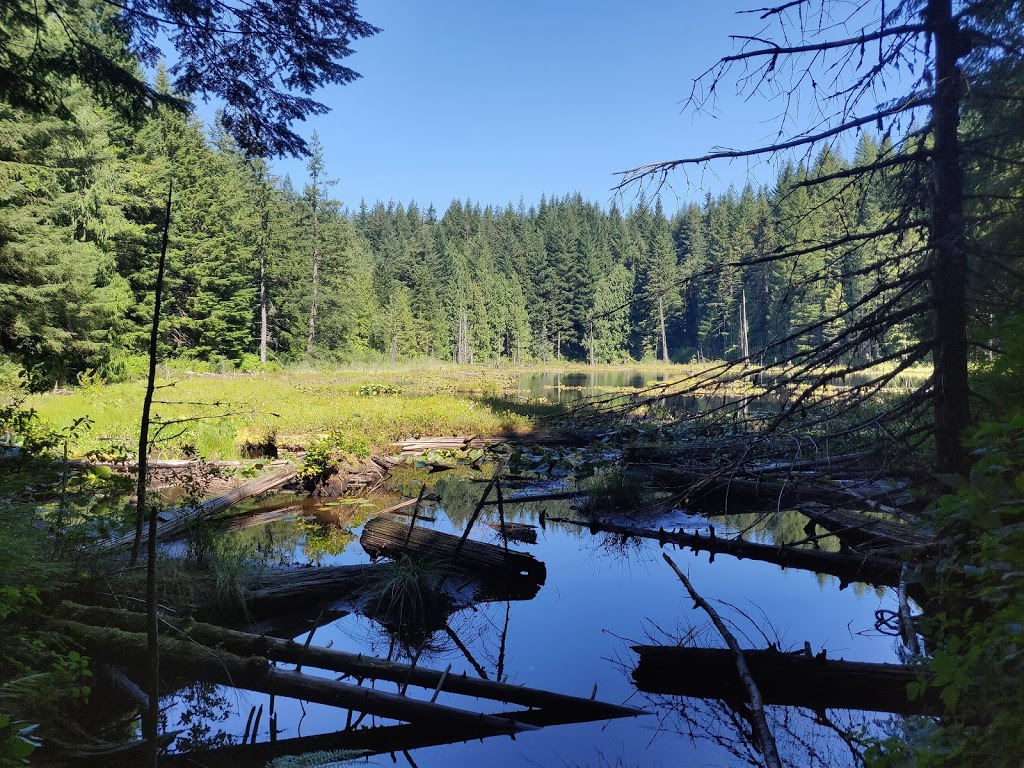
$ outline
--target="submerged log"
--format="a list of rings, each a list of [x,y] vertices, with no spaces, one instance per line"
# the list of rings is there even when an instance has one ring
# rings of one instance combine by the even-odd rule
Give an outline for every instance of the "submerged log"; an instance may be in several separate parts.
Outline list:
[[[247,481],[236,488],[192,506],[180,508],[174,511],[172,518],[157,525],[157,540],[164,539],[179,535],[196,521],[209,518],[226,509],[245,500],[285,485],[295,474],[295,468],[289,466]],[[135,536],[134,532],[109,540],[101,544],[101,548],[106,551],[114,551],[132,546]],[[143,541],[147,540],[148,534],[143,533]]]
[[[419,526],[411,526],[406,522],[392,518],[378,517],[367,522],[359,541],[366,552],[375,557],[382,556],[393,557],[400,554],[426,556],[443,561],[450,561],[467,570],[491,575],[516,574],[542,585],[546,578],[545,564],[529,554],[474,540],[460,541],[459,537]]]
[[[376,583],[380,582],[380,565],[366,564],[298,568],[269,571],[261,575],[248,592],[247,603],[252,620],[260,620],[282,611],[292,611],[352,598],[357,599]],[[480,602],[531,600],[543,584],[543,569],[539,580],[532,574],[486,572],[482,574],[473,598]]]
[[[265,656],[246,657],[190,641],[164,636],[159,647],[161,667],[166,673],[239,688],[349,709],[398,720],[424,722],[509,733],[535,728],[505,719],[375,690],[352,684],[272,667]],[[54,622],[54,627],[80,645],[90,657],[139,669],[146,669],[149,662],[146,634],[61,620]]]
[[[925,696],[910,700],[907,693],[907,685],[930,679],[926,668],[906,665],[831,660],[802,653],[787,653],[770,649],[742,651],[765,703],[806,707],[814,710],[843,709],[926,715],[940,714],[943,709],[934,688],[927,689]],[[633,646],[640,658],[632,678],[640,690],[649,693],[743,701],[743,687],[737,674],[733,654],[727,649],[666,646]]]
[[[565,518],[549,518],[550,522],[567,523],[590,529],[592,533],[604,532],[655,540],[662,545],[669,543],[698,552],[702,550],[710,552],[713,556],[718,553],[772,563],[784,567],[791,567],[836,576],[844,587],[849,583],[859,582],[880,586],[898,586],[903,563],[894,559],[844,552],[832,552],[781,545],[767,545],[746,541],[740,538],[722,538],[712,535],[707,536],[677,531],[653,530],[600,522],[574,520]]]
[[[379,679],[435,690],[439,687],[443,692],[537,708],[550,708],[575,722],[610,719],[643,714],[642,710],[610,704],[600,701],[462,675],[446,674],[442,671],[311,645],[233,630],[188,619],[164,618],[165,636],[173,638],[175,633],[203,646],[222,650],[241,657],[260,657],[276,661],[338,672],[359,679]],[[67,617],[77,622],[102,625],[130,632],[138,632],[144,629],[144,615],[116,609],[65,605]]]

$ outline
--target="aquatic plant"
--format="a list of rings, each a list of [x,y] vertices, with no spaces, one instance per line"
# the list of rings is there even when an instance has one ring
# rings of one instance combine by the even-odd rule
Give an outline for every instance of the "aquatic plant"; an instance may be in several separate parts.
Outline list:
[[[607,513],[634,511],[643,507],[649,502],[651,490],[641,478],[619,466],[594,475],[581,481],[580,488],[588,494],[578,507],[583,514],[597,515]]]

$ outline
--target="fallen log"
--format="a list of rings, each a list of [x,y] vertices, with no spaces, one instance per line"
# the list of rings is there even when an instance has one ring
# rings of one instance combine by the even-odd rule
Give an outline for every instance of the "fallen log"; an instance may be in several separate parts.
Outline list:
[[[189,641],[164,636],[159,643],[161,669],[168,674],[353,710],[402,721],[426,722],[508,733],[534,729],[531,725],[515,723],[509,720],[389,693],[335,680],[271,667],[266,657],[256,656],[245,657]],[[58,620],[53,623],[54,628],[68,636],[92,658],[123,665],[133,669],[146,669],[149,662],[146,634],[107,627],[99,627],[68,620]]]
[[[157,525],[157,540],[164,539],[179,535],[186,530],[188,526],[198,520],[211,518],[218,513],[242,501],[283,486],[295,475],[295,469],[289,466],[247,481],[236,488],[192,506],[180,508],[172,512],[172,518]],[[105,551],[114,551],[132,546],[136,535],[132,532],[123,536],[103,542],[100,546]],[[148,533],[144,532],[142,541],[148,540]]]
[[[552,522],[570,524],[590,529],[592,533],[604,532],[655,540],[663,546],[669,543],[698,552],[707,551],[714,555],[719,553],[741,558],[747,558],[771,563],[784,567],[789,567],[832,575],[840,579],[841,589],[851,582],[860,582],[880,586],[898,586],[903,563],[894,559],[848,552],[832,552],[781,545],[767,545],[746,541],[741,538],[723,538],[713,535],[701,535],[679,531],[651,530],[601,522],[575,520],[564,518],[547,518]]]
[[[782,480],[775,477],[745,476],[740,470],[730,470],[728,474],[716,474],[705,468],[683,468],[661,465],[648,465],[652,483],[657,487],[679,491],[685,495],[685,503],[692,507],[713,507],[716,511],[725,503],[760,503],[791,504],[810,501],[841,505],[857,500],[896,506],[890,492],[875,482],[854,480],[826,482],[816,475],[794,475]]]
[[[360,541],[365,551],[373,557],[393,557],[401,554],[427,556],[443,561],[450,561],[467,570],[492,575],[517,574],[542,585],[546,578],[545,564],[529,554],[469,539],[462,541],[459,537],[419,526],[411,526],[403,521],[384,517],[376,517],[365,524]]]
[[[578,497],[587,495],[585,491],[574,490],[570,491],[558,491],[545,493],[529,494],[521,494],[502,499],[504,504],[511,504],[530,503],[544,501],[573,499]],[[499,503],[495,500],[489,500],[484,502],[484,506],[494,506]]]
[[[335,600],[354,594],[370,585],[375,578],[376,566],[359,564],[318,567],[310,567],[264,572],[249,591],[247,603],[253,616],[258,617],[277,611],[297,609]]]
[[[453,744],[500,735],[493,732],[474,729],[408,724],[344,730],[331,733],[244,745],[232,745],[210,750],[161,756],[159,765],[163,768],[236,768],[241,765],[265,765],[274,759],[282,756],[341,750],[365,751],[366,755],[393,753],[435,746]],[[542,727],[579,722],[571,714],[554,709],[497,712],[494,716]],[[104,768],[109,768],[109,761]]]
[[[907,685],[931,679],[925,667],[905,665],[832,660],[803,653],[787,653],[770,649],[742,651],[751,672],[766,703],[806,707],[813,710],[844,709],[927,715],[941,714],[942,707],[934,688],[928,688],[925,695],[912,700],[907,695]],[[649,693],[743,701],[743,687],[737,674],[733,653],[726,649],[667,646],[633,646],[640,657],[632,676],[639,690]]]
[[[600,701],[456,674],[446,674],[442,671],[311,645],[233,630],[188,619],[163,618],[164,635],[172,638],[177,634],[203,646],[219,649],[241,657],[257,657],[342,673],[358,679],[379,679],[434,690],[440,686],[443,692],[537,708],[550,708],[576,722],[611,719],[643,714],[642,710],[610,704]],[[101,608],[64,604],[68,619],[84,624],[101,625],[132,633],[144,630],[144,615],[117,609]]]
[[[536,444],[549,445],[585,445],[589,440],[588,436],[545,433],[532,433],[522,434],[507,433],[483,437],[479,436],[448,436],[415,438],[396,442],[391,445],[401,448],[404,455],[414,455],[433,450],[466,450],[474,448],[483,448],[502,443]]]
[[[854,510],[832,507],[819,504],[804,504],[797,507],[798,511],[809,519],[808,534],[814,533],[810,528],[817,525],[837,536],[844,545],[853,547],[886,548],[895,549],[926,546],[934,543],[935,537],[909,525],[881,519],[872,515]]]

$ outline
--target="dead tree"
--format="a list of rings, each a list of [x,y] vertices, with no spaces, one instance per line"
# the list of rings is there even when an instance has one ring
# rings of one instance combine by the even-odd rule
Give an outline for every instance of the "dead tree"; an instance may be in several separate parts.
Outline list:
[[[718,161],[816,151],[874,127],[883,138],[884,151],[856,165],[802,178],[792,188],[829,188],[834,195],[871,187],[885,176],[897,182],[883,218],[862,231],[837,229],[805,242],[791,242],[725,265],[744,269],[822,256],[826,267],[789,283],[780,304],[812,286],[855,275],[873,281],[863,294],[828,310],[819,321],[778,334],[766,346],[675,386],[673,391],[707,389],[715,376],[728,385],[753,372],[784,404],[770,426],[778,430],[799,420],[820,428],[841,412],[863,409],[864,421],[846,426],[848,433],[868,435],[882,424],[896,424],[906,447],[934,438],[934,464],[942,472],[965,472],[969,462],[962,440],[971,420],[968,377],[969,339],[970,238],[979,220],[967,218],[964,168],[977,160],[963,144],[961,120],[969,97],[978,98],[967,82],[1003,59],[1019,60],[1022,50],[1013,43],[1015,10],[1002,23],[978,5],[954,9],[953,0],[903,0],[890,8],[865,1],[853,5],[796,0],[754,11],[769,29],[734,37],[740,50],[722,59],[696,79],[687,104],[696,112],[717,111],[717,94],[734,78],[743,97],[765,96],[782,105],[775,142],[749,149],[712,151],[704,155],[644,165],[623,172],[617,189],[668,184],[674,171]],[[911,364],[931,360],[932,377],[912,394],[878,413],[865,407]],[[877,350],[879,333],[896,325],[928,323],[931,331],[920,329],[920,341],[906,340]],[[896,71],[916,73],[901,97],[878,104],[879,94]],[[863,379],[839,391],[830,387],[831,381],[857,375]],[[856,350],[875,347],[869,360],[854,361]]]

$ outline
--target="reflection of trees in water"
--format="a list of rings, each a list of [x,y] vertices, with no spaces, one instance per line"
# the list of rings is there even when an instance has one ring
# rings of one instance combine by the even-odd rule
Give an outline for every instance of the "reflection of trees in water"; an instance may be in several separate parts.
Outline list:
[[[865,765],[864,754],[869,736],[883,736],[900,719],[889,715],[843,710],[816,712],[798,706],[765,706],[765,714],[783,763],[795,768],[838,767],[860,768]],[[729,754],[735,760],[760,768],[764,763],[753,729],[746,702],[734,700],[686,697],[640,692],[645,707],[658,713],[657,738],[672,734],[715,745]],[[772,625],[764,611],[756,606],[745,607],[724,601],[712,601],[725,609],[723,618],[744,648],[787,647],[779,631]],[[648,624],[647,643],[699,647],[722,647],[721,637],[709,622],[695,623],[685,616],[675,628],[664,628],[652,623]],[[729,682],[723,680],[723,692],[730,690]]]
[[[235,743],[235,737],[216,725],[228,721],[235,713],[235,707],[225,694],[230,690],[216,684],[204,682],[195,682],[179,689],[168,701],[161,702],[165,720],[162,730],[183,730],[176,740],[175,749],[179,751],[187,751],[217,748]],[[173,728],[166,720],[168,711],[177,712],[177,723]]]
[[[231,532],[229,537],[234,546],[241,547],[262,564],[266,565],[289,564],[293,561],[305,534],[296,524],[294,520],[286,519]]]
[[[865,734],[880,734],[894,721],[891,716],[837,710],[819,713],[796,707],[770,706],[765,709],[766,717],[775,737],[783,763],[797,768],[836,768],[864,766]],[[742,705],[734,706],[721,700],[643,694],[648,706],[659,712],[658,739],[671,734],[716,745],[736,760],[754,766],[763,766],[763,760]]]
[[[745,537],[761,543],[769,543],[779,545],[805,542],[801,546],[813,547],[830,552],[838,552],[840,548],[839,540],[835,536],[829,535],[814,536],[812,541],[808,541],[809,536],[805,528],[809,519],[797,510],[788,509],[715,516],[712,521],[722,523],[730,529],[743,532]]]

